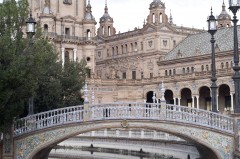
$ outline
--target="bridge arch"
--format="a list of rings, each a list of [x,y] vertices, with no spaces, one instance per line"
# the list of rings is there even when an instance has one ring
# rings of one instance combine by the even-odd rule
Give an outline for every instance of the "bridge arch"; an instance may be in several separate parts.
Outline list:
[[[213,157],[210,159],[218,159],[233,158],[234,150],[234,133],[233,129],[234,119],[223,115],[203,110],[168,104],[162,102],[157,104],[143,103],[114,103],[79,106],[64,108],[41,113],[17,120],[14,126],[14,135],[15,133],[14,144],[15,148],[14,153],[16,159],[35,159],[34,156],[40,152],[64,140],[82,133],[104,129],[113,128],[133,128],[147,129],[165,132],[186,139],[193,141],[204,147],[206,147],[213,152]],[[111,115],[107,116],[103,113],[105,109],[111,111]]]
[[[43,141],[35,146],[26,158],[27,159],[34,159],[39,157],[39,153],[37,152],[40,152],[45,149],[50,148],[52,148],[54,144],[55,145],[67,139],[86,132],[95,131],[103,129],[112,128],[122,128],[122,120],[117,121],[115,120],[110,120],[112,121],[107,121],[89,122],[81,124],[75,124],[70,126],[66,128],[63,127],[65,126],[53,128],[55,130],[42,132],[40,131],[34,134],[34,138],[40,140],[42,136],[46,136],[50,137],[47,140]],[[197,136],[191,135],[194,132],[189,129],[190,130],[190,134],[185,131],[186,132],[180,131],[178,130],[181,130],[186,129],[185,125],[178,125],[178,126],[173,123],[164,123],[156,121],[148,121],[150,120],[141,121],[127,120],[128,124],[127,128],[135,128],[152,130],[165,132],[194,142],[210,150],[209,159],[223,159],[221,153],[217,150],[210,144]],[[25,142],[24,136],[23,138],[19,138],[17,141],[17,146],[21,142]],[[205,130],[201,130],[202,131],[203,135],[210,135],[205,132]],[[196,127],[195,128],[196,130],[200,130],[201,128],[200,129]],[[57,136],[56,133],[58,133],[59,134]]]

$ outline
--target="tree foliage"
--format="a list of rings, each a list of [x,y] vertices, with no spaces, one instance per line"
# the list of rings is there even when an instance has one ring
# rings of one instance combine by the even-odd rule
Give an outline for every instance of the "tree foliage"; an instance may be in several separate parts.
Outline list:
[[[84,61],[76,62],[69,61],[63,68],[61,63],[58,58],[55,48],[46,40],[41,38],[41,36],[35,36],[33,45],[29,45],[29,41],[23,37],[22,31],[25,25],[26,20],[28,16],[28,7],[27,0],[20,0],[16,2],[14,0],[10,0],[0,4],[0,129],[9,124],[11,124],[14,118],[24,114],[24,110],[27,110],[28,104],[28,99],[34,96],[35,113],[49,110],[57,108],[81,104],[81,98],[80,89],[82,88],[86,74],[86,70],[85,68],[86,64]]]

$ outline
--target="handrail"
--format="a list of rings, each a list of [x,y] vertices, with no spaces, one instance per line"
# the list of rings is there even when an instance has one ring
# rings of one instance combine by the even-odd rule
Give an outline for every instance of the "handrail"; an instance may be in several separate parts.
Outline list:
[[[14,126],[14,132],[15,136],[23,135],[24,134],[35,131],[64,124],[77,123],[87,121],[91,121],[118,120],[128,120],[132,119],[139,120],[145,120],[172,121],[178,123],[183,123],[190,124],[198,126],[202,126],[216,130],[233,134],[233,128],[234,122],[233,118],[220,114],[203,110],[181,106],[166,104],[152,103],[128,103],[119,102],[115,103],[101,104],[89,105],[84,111],[84,106],[79,106],[63,108],[28,116],[24,118],[16,120]]]

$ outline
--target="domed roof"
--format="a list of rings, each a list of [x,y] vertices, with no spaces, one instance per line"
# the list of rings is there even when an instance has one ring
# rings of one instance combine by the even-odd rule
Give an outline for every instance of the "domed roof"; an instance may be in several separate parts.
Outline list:
[[[231,20],[231,17],[227,12],[225,8],[226,7],[224,2],[223,1],[222,10],[222,11],[218,17],[218,20],[226,20],[227,19]]]
[[[86,6],[87,10],[86,8],[85,19],[86,20],[95,20],[94,16],[92,14],[91,7],[92,9],[90,2],[90,0],[88,2],[87,8]]]
[[[159,7],[164,8],[165,8],[165,3],[161,2],[161,0],[153,0],[153,1],[150,5],[150,9]]]
[[[105,12],[101,18],[100,17],[100,22],[108,21],[113,22],[113,17],[112,19],[108,12],[108,9],[107,4],[106,2],[105,8]]]

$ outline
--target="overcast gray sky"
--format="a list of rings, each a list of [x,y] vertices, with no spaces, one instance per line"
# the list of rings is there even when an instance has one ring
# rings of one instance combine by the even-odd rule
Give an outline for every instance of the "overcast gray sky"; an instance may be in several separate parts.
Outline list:
[[[170,8],[172,13],[174,23],[179,26],[183,25],[184,26],[197,28],[201,29],[203,28],[207,29],[207,24],[206,20],[210,13],[211,5],[213,8],[213,13],[215,16],[221,14],[223,0],[161,0],[165,3],[166,9],[166,13],[170,16]],[[125,32],[129,30],[133,30],[136,26],[142,28],[144,19],[146,19],[149,12],[149,4],[154,0],[108,0],[107,2],[110,16],[114,19],[114,25],[118,33],[119,32]],[[105,4],[105,0],[91,0],[92,10],[97,22],[99,22],[99,18],[103,15],[104,11]],[[227,12],[232,16],[232,13],[228,9],[228,0],[224,0],[225,2]],[[240,20],[240,14],[238,13],[237,15]]]
[[[171,9],[174,24],[179,26],[183,25],[184,26],[197,28],[201,29],[203,28],[207,29],[207,25],[206,21],[210,13],[211,5],[213,8],[213,13],[215,16],[221,14],[223,0],[162,0],[165,4],[166,8],[166,12],[169,16]],[[133,30],[136,26],[142,28],[144,19],[146,19],[149,12],[149,4],[154,0],[107,0],[108,7],[110,16],[114,19],[114,25],[118,33],[119,32],[125,32],[129,30]],[[91,0],[92,10],[95,18],[98,23],[100,18],[103,14],[105,5],[105,0]],[[232,17],[232,13],[228,9],[228,0],[224,0],[228,12]],[[238,19],[240,19],[240,13],[237,13]]]

